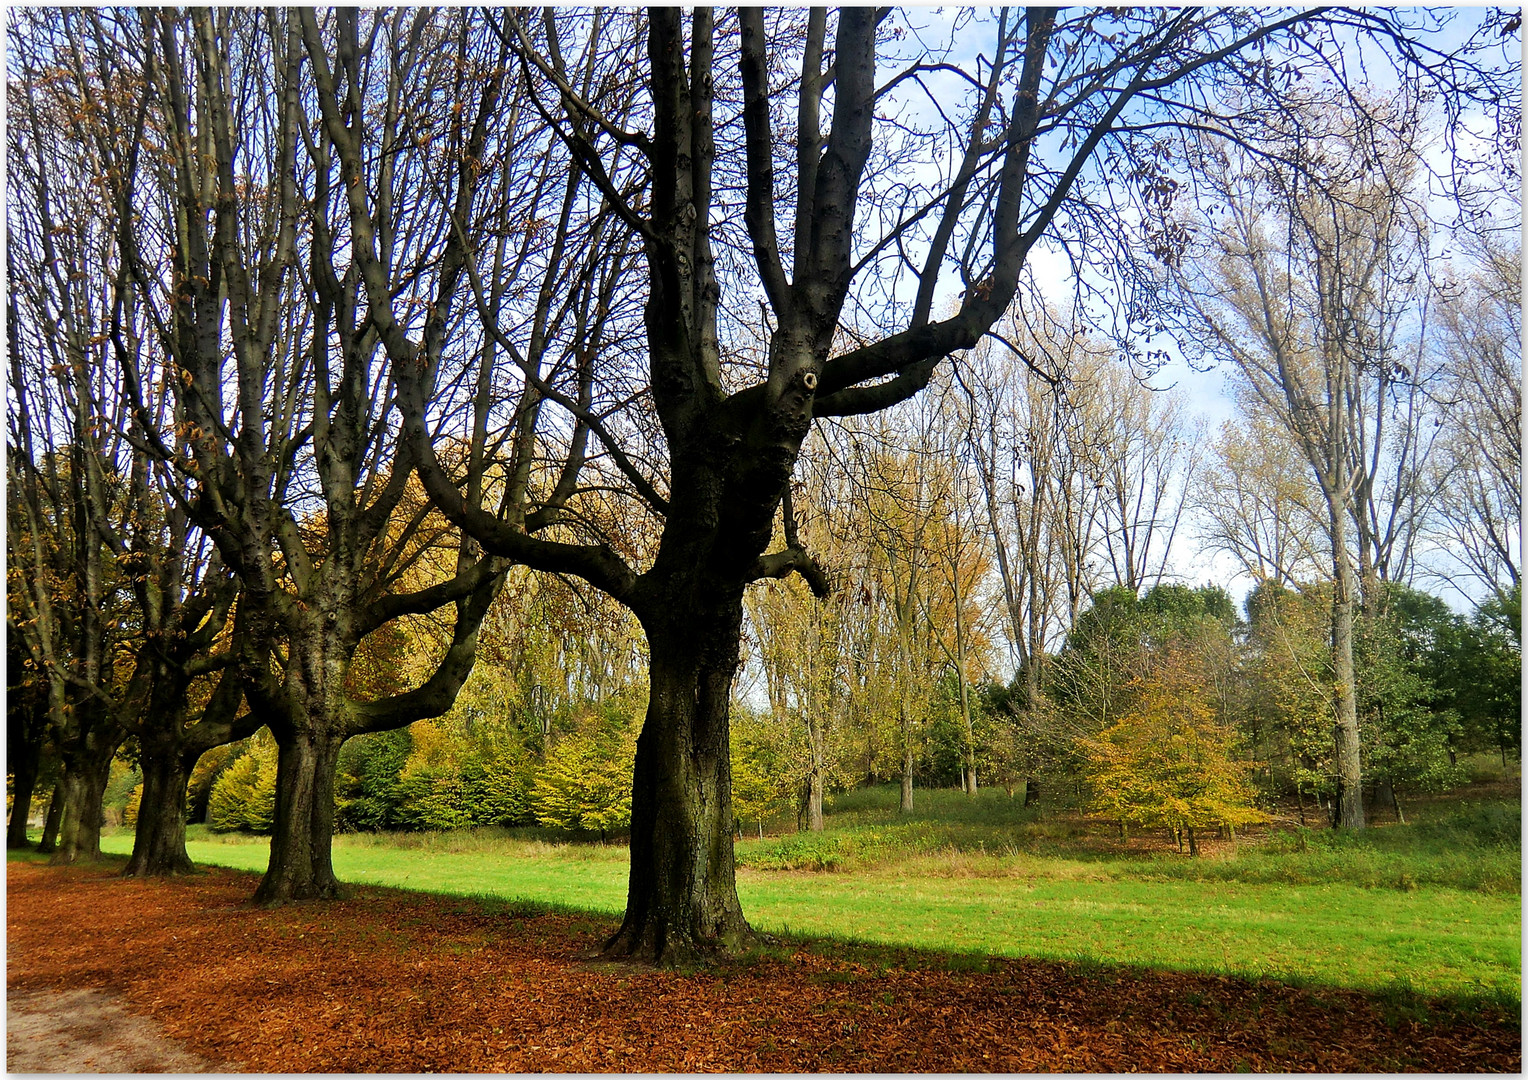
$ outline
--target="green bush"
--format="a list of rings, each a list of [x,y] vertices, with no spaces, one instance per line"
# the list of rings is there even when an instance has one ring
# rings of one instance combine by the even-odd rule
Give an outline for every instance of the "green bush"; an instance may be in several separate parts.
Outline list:
[[[405,827],[429,831],[444,831],[473,825],[473,815],[468,802],[466,785],[454,769],[416,771],[398,780],[400,796],[399,818]]]
[[[187,806],[188,824],[206,823],[212,788],[225,769],[247,750],[250,740],[246,739],[210,749],[203,754],[192,769],[187,790]]]
[[[631,813],[631,780],[636,736],[628,729],[606,730],[566,735],[551,747],[531,789],[531,798],[537,820],[543,825],[573,831],[597,832],[602,836],[629,825]]]
[[[462,767],[461,778],[473,824],[481,826],[513,826],[531,824],[536,820],[531,797],[535,774],[534,765],[517,754],[509,753],[490,754],[474,754]]]
[[[243,831],[264,834],[271,832],[274,820],[277,762],[277,746],[268,732],[263,731],[251,741],[246,752],[230,765],[213,785],[208,804],[208,824],[214,832]]]
[[[103,793],[102,808],[106,824],[115,826],[126,823],[126,807],[132,792],[141,785],[142,776],[139,769],[118,757],[111,762],[108,781]]]
[[[399,783],[399,775],[411,753],[412,743],[408,729],[362,735],[348,741],[340,751],[335,786],[336,828],[341,831],[375,831],[395,829],[404,826],[400,810],[403,798]]]

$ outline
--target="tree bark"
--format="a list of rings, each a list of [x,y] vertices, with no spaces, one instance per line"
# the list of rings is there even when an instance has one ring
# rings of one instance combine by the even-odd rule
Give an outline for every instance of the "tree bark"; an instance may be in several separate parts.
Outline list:
[[[1336,824],[1345,829],[1361,830],[1365,827],[1360,750],[1360,737],[1356,698],[1356,676],[1354,664],[1354,597],[1356,582],[1350,554],[1347,549],[1345,509],[1329,495],[1329,514],[1334,566],[1332,630],[1336,759],[1341,789],[1340,812]]]
[[[335,765],[343,738],[311,727],[277,735],[279,749],[275,809],[269,866],[254,896],[255,903],[271,906],[294,900],[335,899],[341,892],[332,868],[333,794]]]
[[[144,754],[141,763],[143,782],[132,854],[122,874],[126,877],[167,877],[194,873],[194,867],[186,850],[186,794],[190,772],[199,752],[188,757],[178,753]]]
[[[823,793],[824,785],[823,770],[815,763],[807,775],[806,808],[807,830],[813,832],[821,832],[824,828],[823,803]]]
[[[753,938],[736,896],[732,822],[728,708],[732,681],[737,667],[742,609],[741,589],[713,612],[704,636],[684,620],[647,628],[650,651],[650,699],[634,765],[629,891],[624,922],[604,946],[607,955],[634,956],[662,964],[688,964],[743,948]]]
[[[62,775],[55,782],[37,851],[42,854],[51,854],[57,850],[57,844],[66,798]]]
[[[84,780],[79,770],[65,766],[62,772],[55,798],[59,811],[55,845],[50,862],[56,865],[72,863],[78,858],[80,849],[79,825],[81,816],[81,805],[84,800]]]
[[[824,827],[823,807],[825,780],[825,758],[823,725],[815,714],[808,719],[811,758],[806,781],[805,805],[807,829],[812,832],[822,832]]]
[[[904,740],[904,749],[901,773],[899,813],[906,815],[913,813],[913,784],[914,756],[908,725],[904,722],[903,728]]]
[[[83,860],[97,860],[101,857],[100,838],[103,821],[104,792],[109,779],[111,762],[123,738],[122,730],[116,729],[114,735],[90,739],[87,747],[78,751],[63,763],[61,786],[64,793],[56,848],[50,861],[57,866]]]
[[[40,768],[40,747],[35,745],[11,746],[13,756],[11,763],[14,771],[13,788],[13,805],[7,828],[7,849],[19,849],[28,847],[27,825]]]

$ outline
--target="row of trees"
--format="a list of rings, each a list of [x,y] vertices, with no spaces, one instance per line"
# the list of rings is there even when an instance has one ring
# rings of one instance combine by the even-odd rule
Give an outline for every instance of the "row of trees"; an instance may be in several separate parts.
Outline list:
[[[1193,240],[1178,219],[1207,178],[1205,150],[1222,136],[1299,177],[1322,178],[1323,162],[1301,152],[1324,109],[1365,118],[1381,143],[1416,130],[1409,112],[1371,104],[1332,62],[1355,48],[1393,61],[1402,104],[1433,100],[1449,132],[1466,110],[1503,110],[1516,64],[1488,60],[1502,39],[1491,15],[1459,50],[1432,51],[1447,15],[1120,9],[943,15],[862,8],[842,11],[16,10],[9,40],[9,628],[32,706],[21,723],[57,750],[62,857],[93,852],[105,768],[130,733],[145,775],[133,872],[184,870],[182,791],[204,751],[264,724],[277,744],[270,866],[256,895],[265,902],[335,894],[330,854],[337,763],[346,741],[444,715],[461,696],[510,572],[559,575],[605,595],[641,633],[647,704],[633,761],[630,900],[612,951],[666,959],[739,946],[750,937],[733,889],[731,706],[751,583],[799,575],[818,595],[832,591],[791,489],[813,471],[813,428],[855,425],[918,397],[946,358],[998,340],[1037,249],[1074,260],[1078,319],[1137,355],[1184,305],[1170,290]],[[984,628],[967,618],[981,572],[979,533],[956,527],[918,574],[948,580],[949,605],[906,587],[895,635],[909,694],[925,646],[953,670],[966,786],[978,782],[973,674]],[[771,711],[834,709],[839,687],[800,664],[766,682]],[[780,627],[787,651],[863,632],[841,603],[831,625]],[[1147,480],[1098,512],[1138,523],[1169,490]],[[1134,543],[1113,551],[1128,575],[1149,572],[1168,538]],[[988,474],[959,467],[926,494],[970,507],[971,478]],[[1064,487],[1109,467],[1106,454],[1056,464]],[[1511,118],[1490,113],[1488,150],[1512,144]],[[1005,582],[1012,620],[1025,621],[1018,562]],[[409,667],[392,662],[398,640],[429,642]],[[1052,377],[1043,358],[1020,347],[1021,369]],[[922,528],[882,506],[886,529]]]

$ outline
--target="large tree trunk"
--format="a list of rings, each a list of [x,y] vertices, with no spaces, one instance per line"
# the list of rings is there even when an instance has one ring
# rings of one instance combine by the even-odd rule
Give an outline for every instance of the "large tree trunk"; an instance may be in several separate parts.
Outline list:
[[[294,900],[331,899],[339,896],[339,885],[332,869],[331,847],[334,809],[333,796],[335,765],[343,738],[308,728],[277,736],[279,748],[274,822],[269,866],[254,896],[255,903],[274,905]]]
[[[742,610],[740,590],[702,623],[673,619],[664,627],[647,627],[650,650],[650,699],[634,765],[629,891],[624,922],[604,947],[608,955],[639,956],[662,964],[690,963],[743,948],[752,937],[736,896],[733,846],[728,711],[731,685],[737,667]]]
[[[28,847],[27,826],[41,762],[40,747],[34,743],[18,746],[12,743],[13,793],[13,804],[7,828],[7,848],[16,849]]]
[[[101,741],[91,740],[91,745],[64,763],[61,784],[64,795],[58,833],[57,846],[50,861],[54,864],[68,864],[83,860],[96,860],[101,857],[100,840],[103,817],[104,792],[109,780],[111,762],[123,738],[120,732]]]
[[[55,806],[59,808],[57,825],[51,863],[56,864],[67,864],[76,861],[80,852],[79,824],[81,815],[81,805],[84,799],[84,779],[80,770],[65,764],[62,769],[54,800]]]
[[[145,752],[141,762],[143,783],[132,854],[122,876],[131,877],[155,876],[162,877],[194,873],[194,868],[186,850],[186,795],[190,772],[197,756],[171,750],[163,750],[152,754]]]

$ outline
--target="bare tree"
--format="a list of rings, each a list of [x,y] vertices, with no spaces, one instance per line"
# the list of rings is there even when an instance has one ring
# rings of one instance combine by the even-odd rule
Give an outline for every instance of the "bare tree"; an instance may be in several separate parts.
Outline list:
[[[1443,448],[1429,482],[1433,490],[1446,493],[1436,504],[1435,534],[1464,572],[1465,578],[1503,597],[1520,585],[1521,555],[1520,532],[1522,463],[1522,387],[1521,254],[1514,245],[1487,241],[1476,246],[1473,272],[1449,289],[1440,306],[1441,344],[1447,379],[1437,389],[1445,431]],[[1456,581],[1459,592],[1473,596],[1475,589]]]
[[[640,17],[647,44],[645,68],[608,46],[621,67],[584,80],[568,58],[596,53],[608,15],[506,15],[495,29],[513,45],[534,102],[598,197],[598,208],[640,239],[645,273],[631,286],[645,296],[642,341],[599,356],[600,378],[638,389],[627,427],[645,440],[624,443],[613,419],[562,396],[563,415],[586,424],[653,519],[658,540],[636,564],[599,539],[555,540],[490,514],[434,463],[427,424],[436,359],[404,332],[382,334],[397,373],[411,447],[432,500],[489,550],[545,570],[580,575],[633,608],[649,639],[652,693],[635,765],[631,872],[626,917],[608,950],[667,959],[740,946],[749,936],[733,887],[727,717],[746,582],[796,572],[821,577],[803,548],[768,551],[773,522],[811,420],[883,410],[919,392],[943,357],[976,344],[1009,305],[1028,254],[1045,236],[1064,235],[1079,259],[1106,249],[1118,284],[1149,304],[1152,253],[1168,256],[1181,240],[1161,227],[1174,140],[1217,125],[1252,143],[1304,63],[1324,65],[1338,37],[1352,33],[1413,56],[1416,27],[1365,13],[1301,12],[1270,16],[1213,11],[994,14],[975,66],[928,55],[918,35],[898,34],[907,18],[873,11],[714,14],[701,8],[688,17],[658,9]],[[952,313],[935,319],[935,300],[947,280],[964,289]],[[378,326],[397,320],[382,287],[366,290]],[[478,305],[487,332],[507,339],[508,320]],[[375,251],[357,231],[356,263],[370,276]],[[764,346],[743,330],[757,303],[764,317]],[[1143,208],[1139,217],[1114,213],[1121,201]],[[636,78],[635,96],[606,99]],[[917,174],[909,163],[934,160],[935,169]],[[1447,78],[1452,60],[1426,76]]]
[[[1107,554],[1114,582],[1139,593],[1161,583],[1183,518],[1188,493],[1202,459],[1203,423],[1188,416],[1184,403],[1172,390],[1155,390],[1144,384],[1128,367],[1116,363],[1096,372],[1097,385],[1088,389],[1094,408],[1103,407],[1098,453],[1102,486],[1103,551]]]
[[[1304,166],[1300,172],[1271,171],[1248,155],[1225,155],[1208,163],[1226,198],[1203,288],[1190,296],[1219,350],[1233,361],[1247,389],[1299,445],[1322,495],[1333,582],[1332,630],[1336,753],[1342,826],[1364,828],[1353,647],[1355,603],[1378,603],[1378,581],[1409,557],[1420,459],[1415,411],[1421,374],[1406,364],[1404,333],[1415,311],[1426,224],[1415,198],[1417,160],[1413,146],[1391,139],[1380,118],[1394,124],[1405,108],[1388,104],[1375,113],[1311,104],[1312,129],[1295,139],[1289,153]],[[1396,476],[1388,500],[1380,496],[1380,473],[1393,467]],[[1400,419],[1398,439],[1388,422]]]
[[[426,505],[404,506],[414,462],[396,451],[394,400],[348,249],[354,243],[345,198],[358,182],[309,108],[318,92],[304,80],[303,16],[295,12],[141,11],[63,13],[53,16],[69,92],[79,101],[114,223],[110,259],[83,272],[111,280],[114,298],[105,335],[127,418],[113,425],[155,469],[177,512],[211,539],[223,564],[238,576],[238,629],[229,658],[251,710],[273,729],[280,749],[272,861],[256,896],[266,902],[333,895],[337,887],[330,860],[334,755],[350,735],[402,725],[446,710],[473,663],[477,627],[508,565],[446,536]],[[502,58],[464,23],[396,15],[373,23],[395,62],[347,106],[382,114],[389,141],[401,138],[400,96],[411,72],[429,65],[478,82],[490,106],[503,86]],[[455,605],[454,631],[444,655],[423,686],[379,700],[358,700],[347,688],[347,671],[360,641],[394,618]],[[438,258],[444,238],[411,200],[426,178],[397,172],[384,153],[379,211],[385,243],[399,251],[399,278]],[[443,542],[458,548],[457,576],[411,594],[396,588],[402,574],[424,551]],[[462,124],[450,178],[467,199],[478,184],[469,125]]]
[[[1256,395],[1242,394],[1237,417],[1225,423],[1209,449],[1209,459],[1192,496],[1204,526],[1200,538],[1204,549],[1230,553],[1254,581],[1271,580],[1290,589],[1320,576],[1323,563],[1331,563],[1325,540],[1322,500],[1302,451],[1289,437],[1286,428],[1257,403]]]

